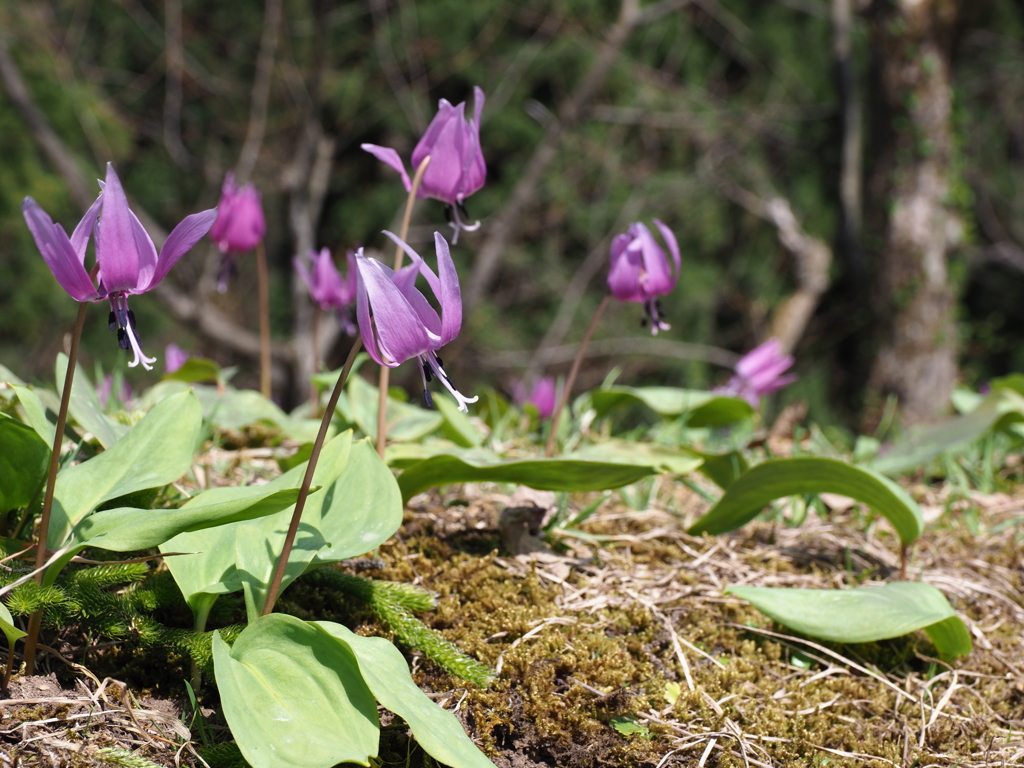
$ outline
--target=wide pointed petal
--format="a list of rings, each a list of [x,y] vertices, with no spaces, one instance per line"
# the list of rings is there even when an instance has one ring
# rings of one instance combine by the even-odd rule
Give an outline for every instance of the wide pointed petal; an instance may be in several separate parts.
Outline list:
[[[735,367],[736,372],[742,376],[749,378],[755,376],[757,372],[770,365],[775,360],[782,356],[781,345],[777,338],[772,337],[765,341],[743,356],[737,363]]]
[[[417,169],[427,155],[432,155],[431,164],[435,161],[433,153],[438,137],[452,119],[456,108],[445,99],[440,99],[437,113],[431,121],[423,135],[414,148],[412,155],[413,170]]]
[[[363,143],[361,148],[400,173],[404,185],[407,192],[411,189],[411,181],[402,161],[396,150],[367,143]]]
[[[462,302],[458,274],[451,256],[449,246],[444,238],[439,232],[435,232],[434,237],[438,262],[439,284],[438,289],[432,286],[442,310],[441,345],[443,346],[451,342],[460,333],[462,318]]]
[[[112,164],[108,163],[102,206],[101,218],[96,231],[96,251],[104,285],[109,292],[131,291],[138,291],[141,265],[134,221],[123,189]]]
[[[393,361],[385,363],[381,355],[376,338],[373,321],[370,315],[369,300],[365,282],[362,278],[357,265],[356,272],[356,309],[357,323],[364,347],[372,359],[379,365],[388,365],[393,368],[398,364]],[[356,256],[357,262],[363,258],[361,248]]]
[[[159,284],[180,257],[189,251],[211,228],[217,216],[217,209],[210,209],[186,217],[172,231],[165,242],[160,252],[156,270],[146,289],[150,289]]]
[[[434,348],[425,328],[411,305],[386,273],[382,265],[373,258],[356,258],[360,277],[366,288],[367,298],[373,313],[373,320],[384,364],[392,367]]]
[[[658,219],[654,219],[655,224],[661,233],[665,241],[674,262],[674,271],[670,290],[676,285],[681,273],[681,256],[677,239],[671,229]]]
[[[609,290],[613,297],[620,301],[638,302],[647,300],[640,282],[641,260],[639,253],[626,247],[614,258],[610,267],[607,279]],[[613,258],[615,253],[614,248],[615,243],[613,240]]]
[[[480,136],[481,116],[485,98],[484,93],[481,88],[474,86],[474,117],[467,125],[464,146],[463,178],[459,194],[461,200],[471,195],[483,187],[486,180],[486,164],[481,151]]]
[[[70,241],[80,261],[84,264],[89,238],[92,236],[95,224],[101,209],[103,195],[102,191],[94,203],[89,208],[73,232]]]
[[[30,197],[26,197],[22,206],[23,215],[44,260],[58,282],[71,297],[78,301],[92,301],[98,299],[99,295],[83,264],[79,259],[63,228],[53,223],[48,214]]]
[[[438,133],[429,153],[432,159],[424,174],[421,187],[424,195],[452,204],[458,201],[462,185],[465,144],[466,139],[465,135],[466,125],[463,115],[466,104],[460,103]]]
[[[656,241],[648,228],[641,224],[636,224],[639,233],[638,238],[646,275],[642,284],[648,297],[664,295],[670,291],[674,284],[673,278],[666,255]]]

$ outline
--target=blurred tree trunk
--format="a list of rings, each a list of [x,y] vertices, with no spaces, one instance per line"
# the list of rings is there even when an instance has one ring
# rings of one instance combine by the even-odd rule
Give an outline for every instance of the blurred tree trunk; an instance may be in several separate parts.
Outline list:
[[[957,373],[956,352],[955,295],[947,273],[947,254],[959,237],[959,219],[947,205],[953,142],[950,69],[951,41],[958,11],[957,0],[875,0],[871,36],[876,81],[878,153],[869,190],[871,200],[884,210],[875,211],[881,251],[874,301],[881,331],[880,344],[868,383],[868,402],[877,404],[889,393],[897,394],[905,426],[935,419],[947,406]]]

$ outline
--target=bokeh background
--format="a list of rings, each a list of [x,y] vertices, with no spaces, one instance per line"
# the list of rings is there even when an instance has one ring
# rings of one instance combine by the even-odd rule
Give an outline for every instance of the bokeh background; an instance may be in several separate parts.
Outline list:
[[[29,194],[70,231],[97,190],[93,182],[113,160],[134,206],[165,233],[186,214],[215,205],[227,170],[257,184],[267,214],[277,398],[287,407],[306,397],[313,307],[290,265],[293,254],[315,248],[384,248],[380,229],[395,228],[406,195],[395,173],[358,148],[363,141],[395,147],[406,159],[441,98],[463,102],[478,84],[487,94],[481,134],[489,181],[467,204],[482,226],[454,247],[466,309],[462,335],[443,356],[463,392],[543,373],[563,374],[603,293],[609,240],[635,220],[662,219],[676,232],[683,252],[683,278],[664,304],[673,329],[654,338],[639,325],[639,305],[614,305],[602,321],[578,386],[596,386],[617,366],[620,381],[702,388],[724,382],[734,356],[775,334],[795,353],[800,378],[775,404],[804,400],[814,421],[852,430],[873,428],[892,395],[906,423],[929,420],[946,410],[950,388],[1024,369],[1024,4],[1021,0],[476,0],[198,2],[188,0],[0,0],[0,361],[25,378],[48,381],[76,309],[47,270],[21,218],[20,201]],[[218,254],[208,239],[178,263],[159,291],[132,300],[145,349],[162,358],[166,342],[239,368],[236,385],[255,385],[258,374],[255,260],[244,256],[229,293],[216,293]],[[126,364],[99,305],[89,315],[82,352],[87,369],[98,362],[107,371]],[[409,240],[428,256],[433,229],[447,231],[440,202],[418,204]],[[349,343],[331,323],[322,335],[327,362],[338,366]],[[159,371],[130,370],[126,376],[137,389],[157,381]],[[415,366],[404,366],[392,381],[417,387]]]

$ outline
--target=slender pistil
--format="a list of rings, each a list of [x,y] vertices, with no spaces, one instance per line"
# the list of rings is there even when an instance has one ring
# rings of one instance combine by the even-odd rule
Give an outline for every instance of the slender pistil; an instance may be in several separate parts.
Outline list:
[[[549,457],[554,455],[556,446],[556,435],[561,416],[569,400],[583,358],[600,319],[612,298],[610,294],[606,294],[594,315],[581,342],[568,377],[563,388],[560,400],[556,408],[551,421],[549,434],[546,446],[545,455]]]
[[[46,561],[47,541],[56,479],[76,364],[79,344],[89,302],[82,302],[79,306],[68,357],[68,364],[55,431],[48,471],[46,489],[38,529],[38,541],[36,555],[36,570],[40,569]],[[35,655],[41,623],[41,610],[31,614],[28,623],[24,654],[27,675],[34,674]],[[37,584],[43,584],[44,572],[39,570],[35,577]]]
[[[389,386],[390,370],[387,366],[381,366],[378,385],[379,393],[376,448],[380,457],[384,458],[386,443],[387,398]],[[399,237],[402,241],[406,240],[417,193],[425,172],[431,159],[429,154],[422,161],[417,169],[411,184],[405,208]],[[395,272],[401,267],[404,255],[401,246],[396,246],[394,265]]]

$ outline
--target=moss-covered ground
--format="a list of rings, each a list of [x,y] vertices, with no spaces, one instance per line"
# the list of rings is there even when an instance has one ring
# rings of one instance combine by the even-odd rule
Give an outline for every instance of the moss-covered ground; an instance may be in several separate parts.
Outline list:
[[[876,583],[898,577],[898,543],[884,521],[871,521],[856,507],[809,515],[798,528],[758,521],[729,536],[694,538],[682,531],[708,504],[689,488],[663,476],[642,494],[609,494],[581,527],[557,530],[545,540],[554,550],[536,555],[510,553],[500,522],[512,488],[469,485],[421,495],[408,504],[403,529],[377,552],[376,569],[352,566],[352,573],[422,586],[438,594],[438,607],[418,617],[499,674],[483,689],[446,674],[415,650],[406,649],[418,683],[441,705],[456,713],[477,742],[500,767],[697,766],[985,766],[1024,765],[1024,494],[977,495],[948,504],[941,487],[912,489],[930,516],[929,528],[910,554],[908,577],[942,589],[971,630],[975,651],[951,665],[942,663],[924,632],[874,644],[834,646],[798,638],[723,589],[730,585],[825,587]],[[97,639],[68,634],[51,640],[73,657],[76,644],[92,644],[87,664],[153,698],[133,701],[117,682],[90,680],[79,670],[77,683],[59,662],[64,689],[45,696],[18,677],[2,707],[0,765],[128,765],[111,750],[124,749],[162,765],[201,764],[186,748],[174,715],[182,712],[187,661],[179,656],[157,658],[128,644],[105,651]],[[362,633],[389,635],[388,628],[354,598],[301,579],[286,591],[280,607],[303,617],[342,620]],[[401,721],[385,719],[381,758],[385,766],[433,766],[407,737]],[[215,699],[207,693],[206,737],[221,738]],[[94,717],[92,730],[79,727],[89,699],[117,716]],[[227,749],[204,752],[213,767],[232,764]],[[564,501],[581,510],[599,497],[583,494]],[[202,745],[197,723],[189,718],[194,747]]]

